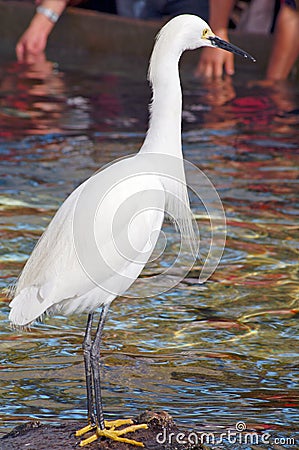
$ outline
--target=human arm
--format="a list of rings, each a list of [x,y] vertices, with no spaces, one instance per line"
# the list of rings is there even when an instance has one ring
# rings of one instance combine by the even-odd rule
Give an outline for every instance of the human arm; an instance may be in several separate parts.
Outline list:
[[[208,78],[221,77],[225,73],[231,76],[234,72],[234,59],[233,54],[220,49],[216,49],[205,47],[201,52],[200,59],[195,71],[196,76]],[[209,24],[216,35],[223,39],[228,40],[228,26],[230,14],[236,0],[210,0],[209,4],[210,10]]]
[[[272,49],[267,69],[266,79],[273,80],[286,79],[290,72],[299,54],[299,39],[298,35],[299,25],[299,12],[284,4],[282,5],[277,18],[274,34],[274,37]]]
[[[29,26],[25,31],[19,40],[16,46],[16,54],[19,62],[34,62],[45,49],[47,43],[48,37],[56,24],[42,13],[36,12]],[[59,16],[60,16],[66,7],[69,0],[44,0],[41,2],[36,2],[40,5],[51,10]]]

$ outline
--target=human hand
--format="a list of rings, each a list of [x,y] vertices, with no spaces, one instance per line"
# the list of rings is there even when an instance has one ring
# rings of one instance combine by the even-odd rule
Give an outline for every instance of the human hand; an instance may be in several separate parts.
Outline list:
[[[17,58],[19,62],[25,62],[32,63],[40,57],[39,55],[44,52],[47,42],[48,37],[54,25],[47,18],[40,14],[36,14],[33,19],[29,26],[23,34],[19,40],[16,46],[16,52]]]
[[[200,59],[196,68],[195,72],[195,76],[203,78],[218,78],[223,76],[224,74],[229,75],[234,75],[234,58],[233,54],[221,49],[206,47],[202,49]],[[215,34],[228,42],[228,36],[227,31],[220,31]]]
[[[41,67],[46,63],[48,62],[46,58],[46,56],[45,52],[41,52],[35,55],[29,54],[26,55],[26,59],[23,62],[27,64],[25,65],[37,67]]]

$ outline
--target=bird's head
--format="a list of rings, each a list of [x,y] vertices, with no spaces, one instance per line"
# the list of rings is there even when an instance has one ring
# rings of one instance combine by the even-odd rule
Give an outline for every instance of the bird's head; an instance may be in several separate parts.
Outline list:
[[[219,48],[249,59],[254,62],[257,61],[251,55],[238,47],[222,39],[214,34],[208,25],[205,27],[203,27],[201,34],[201,39],[200,37],[201,45],[199,46],[206,46],[210,47]]]
[[[215,35],[208,24],[204,20],[197,16],[193,15],[185,14],[176,17],[168,22],[162,29],[160,33],[161,36],[165,34],[172,36],[172,40],[176,40],[181,51],[195,49],[201,47],[211,47],[223,49],[254,61],[256,60],[251,55],[239,48]]]

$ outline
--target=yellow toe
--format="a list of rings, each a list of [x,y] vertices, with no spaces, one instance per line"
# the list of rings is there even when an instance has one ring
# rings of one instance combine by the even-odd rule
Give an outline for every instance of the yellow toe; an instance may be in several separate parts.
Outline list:
[[[96,426],[94,425],[89,424],[88,426],[87,424],[87,426],[76,431],[75,434],[76,437],[80,437],[86,433],[96,428]]]
[[[130,425],[134,423],[132,419],[119,419],[111,421],[105,420],[104,423],[106,428],[117,428],[124,425]]]
[[[79,445],[81,447],[85,446],[97,440],[98,439],[98,435],[96,434],[94,434],[88,438],[85,439],[80,442]]]
[[[103,430],[97,429],[96,434],[99,436],[103,436],[110,439],[118,442],[122,442],[141,447],[145,447],[143,443],[135,440],[122,437],[120,437],[124,435],[141,429],[146,429],[149,427],[145,424],[139,424],[135,425],[132,425],[128,427],[124,428],[120,430],[117,430],[113,427],[109,429],[105,429]]]
[[[147,429],[148,427],[148,425],[146,424],[135,424],[120,430],[113,430],[113,432],[117,433],[118,436],[132,432],[134,432],[141,429]]]

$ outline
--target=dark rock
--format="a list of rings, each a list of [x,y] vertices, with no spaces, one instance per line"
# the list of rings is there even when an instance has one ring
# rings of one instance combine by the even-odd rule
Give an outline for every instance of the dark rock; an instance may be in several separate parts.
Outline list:
[[[81,440],[74,435],[76,430],[86,426],[86,423],[70,422],[66,421],[59,426],[55,426],[43,424],[37,421],[32,421],[16,427],[9,433],[2,437],[0,441],[0,450],[67,450],[80,448],[78,445]],[[198,444],[184,443],[178,443],[176,437],[181,432],[174,422],[171,416],[164,412],[156,412],[146,411],[134,419],[134,423],[148,423],[148,429],[144,430],[139,430],[131,434],[124,436],[144,443],[144,449],[151,450],[207,450],[207,447]],[[130,444],[117,442],[102,438],[86,446],[86,450],[133,450],[139,448]]]

